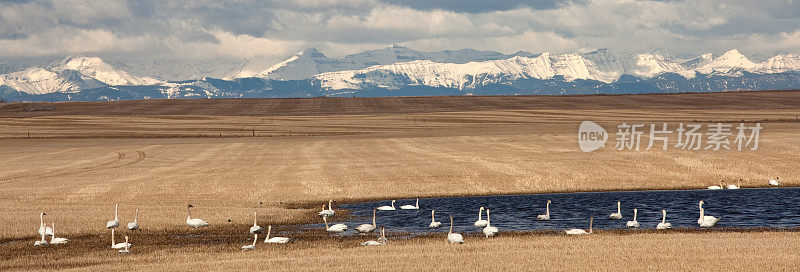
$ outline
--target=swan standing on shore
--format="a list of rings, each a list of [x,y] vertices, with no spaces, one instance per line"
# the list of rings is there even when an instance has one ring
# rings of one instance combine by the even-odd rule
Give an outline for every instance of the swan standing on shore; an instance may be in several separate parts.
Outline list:
[[[578,235],[591,234],[593,230],[592,231],[593,220],[593,216],[591,216],[590,219],[590,223],[589,230],[588,232],[582,229],[573,229],[565,230],[565,233],[568,235]]]
[[[126,239],[126,242],[122,243],[115,243],[115,229],[112,228],[111,231],[111,246],[112,244],[111,248],[114,249],[121,249],[129,247],[132,247],[132,243],[131,245]]]
[[[626,227],[631,228],[639,228],[640,226],[640,225],[637,220],[637,217],[638,209],[634,209],[634,216],[632,221],[628,221],[626,224]]]
[[[781,178],[777,177],[774,179],[770,179],[769,181],[769,185],[774,186],[779,186],[779,179]]]
[[[497,227],[495,227],[491,226],[490,215],[490,210],[488,209],[486,209],[487,217],[487,225],[483,230],[484,235],[485,233],[486,238],[495,236],[495,235],[499,233],[499,231]]]
[[[474,226],[477,227],[483,227],[487,226],[487,220],[483,220],[482,217],[483,210],[485,209],[484,207],[480,207],[479,210],[479,217],[477,221],[475,221]]]
[[[453,228],[453,217],[454,216],[450,215],[450,229],[447,236],[447,241],[450,243],[464,243],[463,237],[461,234],[452,232]]]
[[[699,203],[700,215],[699,220],[698,218],[698,223],[700,227],[713,227],[721,218],[710,216],[705,215],[704,210],[702,206],[705,202],[701,200]]]
[[[417,198],[416,201],[416,205],[404,205],[400,207],[400,209],[413,210],[418,210],[419,208],[419,198]]]
[[[429,225],[430,228],[437,228],[441,227],[442,223],[437,221],[435,221],[435,210],[432,210],[431,213],[432,213],[431,222]]]
[[[365,234],[373,232],[376,228],[377,227],[376,222],[376,213],[377,209],[373,209],[373,213],[372,224],[363,224],[356,227],[356,230],[360,233]]]
[[[543,221],[547,221],[550,220],[550,215],[549,206],[551,202],[552,201],[548,200],[546,206],[546,214],[542,215],[538,215],[537,220]]]
[[[257,234],[262,233],[262,227],[257,225],[257,212],[254,212],[254,224],[251,228],[250,226],[249,233],[252,234]]]
[[[614,220],[618,220],[622,218],[621,209],[621,201],[618,201],[617,205],[618,207],[618,209],[616,213],[614,213],[610,214],[609,218]]]
[[[108,221],[107,224],[107,228],[111,229],[112,228],[117,228],[120,224],[118,218],[118,208],[119,204],[115,204],[115,213],[114,220]]]
[[[129,238],[126,234],[125,239],[125,245],[124,249],[119,250],[118,253],[119,254],[128,254],[130,253],[129,246],[130,245],[129,240]]]
[[[391,206],[384,205],[384,206],[377,207],[377,210],[388,211],[392,211],[396,210],[395,206],[394,205],[396,201],[394,200],[391,201]]]
[[[662,222],[657,225],[656,229],[661,230],[667,229],[671,229],[672,227],[671,223],[667,223],[665,220],[666,216],[666,210],[662,210]]]
[[[46,213],[45,212],[41,212],[40,215],[40,227],[38,230],[38,232],[40,236],[51,236],[53,235],[53,231],[52,228],[46,226],[46,225],[43,220],[44,215],[46,215]]]
[[[736,185],[730,184],[726,186],[726,189],[740,189],[740,183],[742,180],[741,178],[737,180],[737,184]]]
[[[241,250],[244,251],[254,250],[257,240],[258,233],[254,234],[254,239],[252,244],[246,245],[241,247]]]
[[[139,230],[138,215],[138,213],[139,211],[137,207],[135,214],[135,216],[134,221],[127,224],[127,229],[133,231]]]
[[[325,209],[325,204],[322,205],[322,211],[320,211],[318,215],[322,217],[324,216],[331,217],[335,216],[335,212],[332,208],[332,199],[329,199],[328,205],[328,209]]]
[[[51,238],[49,242],[51,244],[64,244],[68,243],[69,240],[66,238],[56,238],[55,234],[55,230],[54,223],[51,223],[51,224],[53,231],[53,236],[51,236]]]
[[[329,232],[333,232],[337,233],[346,231],[348,227],[344,224],[335,224],[331,226],[329,226],[327,220],[327,216],[324,216],[323,218],[324,224],[325,222],[326,230]]]
[[[188,204],[187,208],[187,212],[188,216],[187,215],[186,223],[187,225],[196,229],[207,226],[210,224],[201,219],[194,219],[192,218],[190,208],[195,207],[191,204]]]
[[[290,238],[286,237],[274,237],[270,238],[271,230],[271,225],[268,226],[268,231],[265,238],[264,243],[288,243],[290,240]]]
[[[381,229],[381,234],[377,241],[372,240],[361,243],[361,246],[373,246],[386,245],[384,244],[388,241],[385,237],[385,234],[383,226]]]

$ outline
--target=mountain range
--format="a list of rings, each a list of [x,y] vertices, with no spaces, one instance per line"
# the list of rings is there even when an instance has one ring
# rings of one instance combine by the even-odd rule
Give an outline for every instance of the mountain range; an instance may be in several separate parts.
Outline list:
[[[734,48],[718,56],[709,53],[693,58],[679,58],[662,51],[640,54],[614,53],[606,49],[560,54],[519,52],[511,54],[469,49],[422,52],[396,45],[336,58],[330,58],[314,48],[304,50],[279,63],[259,68],[257,60],[249,60],[238,65],[223,61],[214,61],[198,64],[176,61],[113,61],[109,63],[98,57],[75,55],[42,63],[30,62],[0,62],[0,98],[13,101],[115,100],[126,99],[184,98],[358,96],[461,95],[498,94],[502,95],[539,94],[559,95],[565,94],[707,92],[749,89],[800,89],[800,56],[793,53],[777,55],[760,62],[753,62]]]

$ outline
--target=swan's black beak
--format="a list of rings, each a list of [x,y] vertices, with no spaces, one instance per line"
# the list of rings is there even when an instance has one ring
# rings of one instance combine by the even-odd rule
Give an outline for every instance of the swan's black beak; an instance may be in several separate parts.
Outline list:
[[[42,214],[45,215],[47,214],[43,212]]]
[[[193,205],[191,204],[189,204],[188,207],[193,207]]]

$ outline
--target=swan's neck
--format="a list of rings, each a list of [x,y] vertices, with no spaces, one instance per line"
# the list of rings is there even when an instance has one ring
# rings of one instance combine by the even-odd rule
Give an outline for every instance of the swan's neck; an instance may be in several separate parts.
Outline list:
[[[482,211],[484,210],[480,209],[479,210],[479,221],[482,220]]]
[[[591,218],[590,223],[589,233],[592,233],[593,229],[593,218],[592,220]]]
[[[373,218],[372,223],[373,227],[376,226],[376,211],[374,208],[373,213]]]
[[[254,211],[254,226],[257,226],[257,215]]]
[[[618,212],[617,213],[621,214],[621,204],[622,203],[618,202]]]
[[[257,234],[254,234],[254,236],[253,244],[252,244],[254,248],[257,241]]]
[[[490,215],[489,210],[486,211],[487,215],[487,227],[491,226],[490,225]]]
[[[452,233],[453,225],[453,221],[451,216],[450,222],[450,226],[448,234]]]
[[[549,201],[546,206],[546,215],[550,216],[548,215],[550,215],[549,208],[549,203],[550,205]]]
[[[633,221],[636,221],[637,215],[637,211],[635,208],[634,212],[634,216]]]
[[[394,199],[391,203],[391,207],[394,208],[395,208],[394,203],[395,205],[395,201]]]
[[[432,219],[431,223],[435,222],[435,211],[432,211]]]
[[[44,213],[40,213],[40,227],[44,227],[43,217]]]
[[[138,222],[138,209],[136,209],[135,217],[134,222]]]
[[[704,209],[702,208],[700,208],[700,219],[703,220],[704,218]]]
[[[417,198],[415,207],[418,209],[419,207],[419,198],[418,200]]]
[[[118,221],[118,204],[116,204],[115,207],[115,221]]]
[[[324,222],[326,226],[326,229],[329,229],[328,223],[326,217],[327,219],[326,215],[325,217],[323,217]]]
[[[665,221],[666,213],[664,213],[666,212],[662,213],[662,224],[666,222]]]
[[[191,214],[190,207],[187,207],[187,220],[191,219]]]
[[[271,232],[271,225],[268,227],[268,231],[266,235],[265,241],[269,239]]]
[[[113,228],[111,234],[112,237],[111,242],[112,248],[115,244],[115,233]]]

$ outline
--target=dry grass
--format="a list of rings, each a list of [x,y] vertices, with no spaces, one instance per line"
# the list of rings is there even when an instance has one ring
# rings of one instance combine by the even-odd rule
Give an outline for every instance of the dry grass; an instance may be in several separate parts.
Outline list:
[[[489,241],[479,241],[453,249],[440,244],[440,238],[403,241],[381,249],[354,248],[358,241],[317,243],[315,237],[288,247],[245,254],[234,251],[245,242],[244,232],[253,210],[259,211],[261,226],[313,222],[320,204],[330,198],[341,202],[400,197],[557,192],[606,190],[702,188],[722,179],[744,178],[743,187],[765,186],[767,177],[779,175],[787,186],[799,186],[794,162],[800,148],[795,141],[800,128],[800,91],[698,95],[539,97],[426,98],[271,100],[151,101],[108,103],[60,103],[56,112],[20,112],[11,105],[0,105],[0,206],[0,241],[25,240],[21,243],[0,244],[0,252],[18,252],[2,262],[9,268],[53,268],[53,264],[40,259],[50,255],[75,267],[101,268],[115,265],[116,254],[103,248],[108,238],[103,224],[113,216],[113,203],[121,202],[121,222],[129,221],[138,207],[145,234],[163,238],[174,232],[184,232],[185,204],[194,203],[193,214],[210,222],[221,232],[200,248],[180,246],[161,247],[161,243],[171,239],[135,239],[137,255],[125,259],[154,270],[180,264],[219,268],[268,264],[279,268],[301,262],[311,268],[363,268],[372,265],[392,265],[385,268],[405,267],[422,263],[450,268],[491,265],[531,267],[527,259],[549,263],[552,269],[573,270],[572,262],[604,268],[659,268],[654,260],[666,262],[663,270],[685,270],[698,254],[682,254],[677,246],[662,253],[654,245],[664,239],[679,245],[693,244],[692,239],[709,240],[709,245],[699,244],[687,251],[716,257],[737,248],[735,244],[748,239],[765,242],[763,250],[785,260],[787,249],[797,249],[797,241],[783,233],[644,234],[629,236],[606,234],[585,238],[538,236],[505,237]],[[582,154],[575,143],[577,125],[584,120],[595,120],[610,129],[619,122],[737,122],[741,120],[764,123],[760,150],[752,152],[645,151],[635,152],[608,150]],[[48,222],[56,222],[58,232],[77,243],[61,248],[32,249],[40,210],[48,211]],[[627,266],[617,260],[599,261],[617,255],[619,251],[634,254],[639,262]],[[646,251],[628,250],[641,241]],[[64,252],[68,247],[83,252],[75,256]],[[470,257],[485,257],[494,262],[481,263]],[[319,260],[329,260],[333,265],[313,266]],[[324,251],[329,249],[344,250],[329,257]],[[761,258],[748,263],[761,264],[770,258]],[[713,240],[725,241],[712,249]],[[742,247],[741,254],[756,252]],[[348,256],[368,255],[364,260]]]

